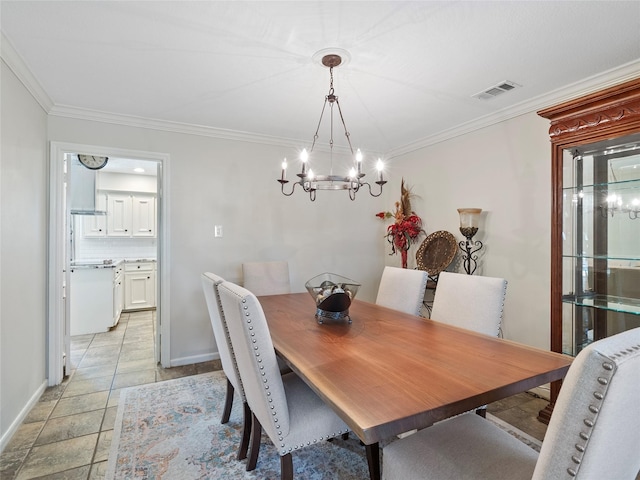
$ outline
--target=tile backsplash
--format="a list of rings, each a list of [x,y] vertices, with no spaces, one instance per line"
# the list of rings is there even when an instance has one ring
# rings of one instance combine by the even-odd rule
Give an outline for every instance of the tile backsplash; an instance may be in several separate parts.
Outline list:
[[[82,235],[75,235],[75,261],[89,260],[120,259],[133,259],[144,258],[146,259],[157,258],[157,238],[119,238],[115,237],[109,238],[87,238]]]

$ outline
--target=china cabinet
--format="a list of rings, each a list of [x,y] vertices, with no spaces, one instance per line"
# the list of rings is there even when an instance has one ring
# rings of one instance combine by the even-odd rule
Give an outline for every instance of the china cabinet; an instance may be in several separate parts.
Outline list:
[[[541,116],[550,120],[550,137],[552,145],[551,283],[551,350],[574,356],[590,342],[640,326],[640,79],[636,79],[538,112]],[[547,424],[562,382],[553,382],[549,406],[540,412],[539,419]]]

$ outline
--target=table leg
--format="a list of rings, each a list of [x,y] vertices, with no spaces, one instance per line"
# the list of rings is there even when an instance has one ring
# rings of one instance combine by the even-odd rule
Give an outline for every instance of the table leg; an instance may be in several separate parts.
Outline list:
[[[370,480],[380,480],[381,478],[380,462],[379,449],[379,444],[378,442],[365,446],[368,465],[369,466]]]

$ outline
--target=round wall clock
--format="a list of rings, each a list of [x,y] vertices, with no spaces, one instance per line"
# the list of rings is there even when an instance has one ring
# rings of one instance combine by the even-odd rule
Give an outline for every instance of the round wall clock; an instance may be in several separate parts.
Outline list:
[[[78,154],[78,158],[81,164],[88,168],[93,170],[97,170],[103,168],[107,163],[109,157],[90,155],[84,155]]]

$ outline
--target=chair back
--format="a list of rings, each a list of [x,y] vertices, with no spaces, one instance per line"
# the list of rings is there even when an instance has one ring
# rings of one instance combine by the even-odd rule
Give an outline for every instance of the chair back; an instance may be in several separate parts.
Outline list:
[[[376,304],[414,315],[421,315],[428,275],[426,271],[408,269],[386,266],[383,272],[380,283],[376,300]]]
[[[257,296],[290,293],[290,281],[288,261],[271,261],[269,262],[248,262],[242,264],[243,272],[243,286]]]
[[[487,277],[447,272],[443,272],[439,274],[431,315],[433,320],[468,329],[481,333],[493,336],[498,336],[500,331],[507,285],[507,281],[502,278]]]
[[[640,470],[640,327],[594,342],[581,351],[574,360],[563,382],[543,443],[533,476],[533,480],[569,478],[585,479],[634,479]]]
[[[226,281],[218,287],[222,308],[224,312],[241,379],[243,384],[247,402],[253,413],[271,439],[289,435],[289,412],[284,387],[265,315],[259,302],[254,294],[247,289]]]
[[[201,279],[205,298],[223,370],[227,378],[237,392],[244,403],[245,395],[237,368],[237,365],[224,315],[222,311],[218,291],[218,287],[225,279],[209,272],[201,274]]]

